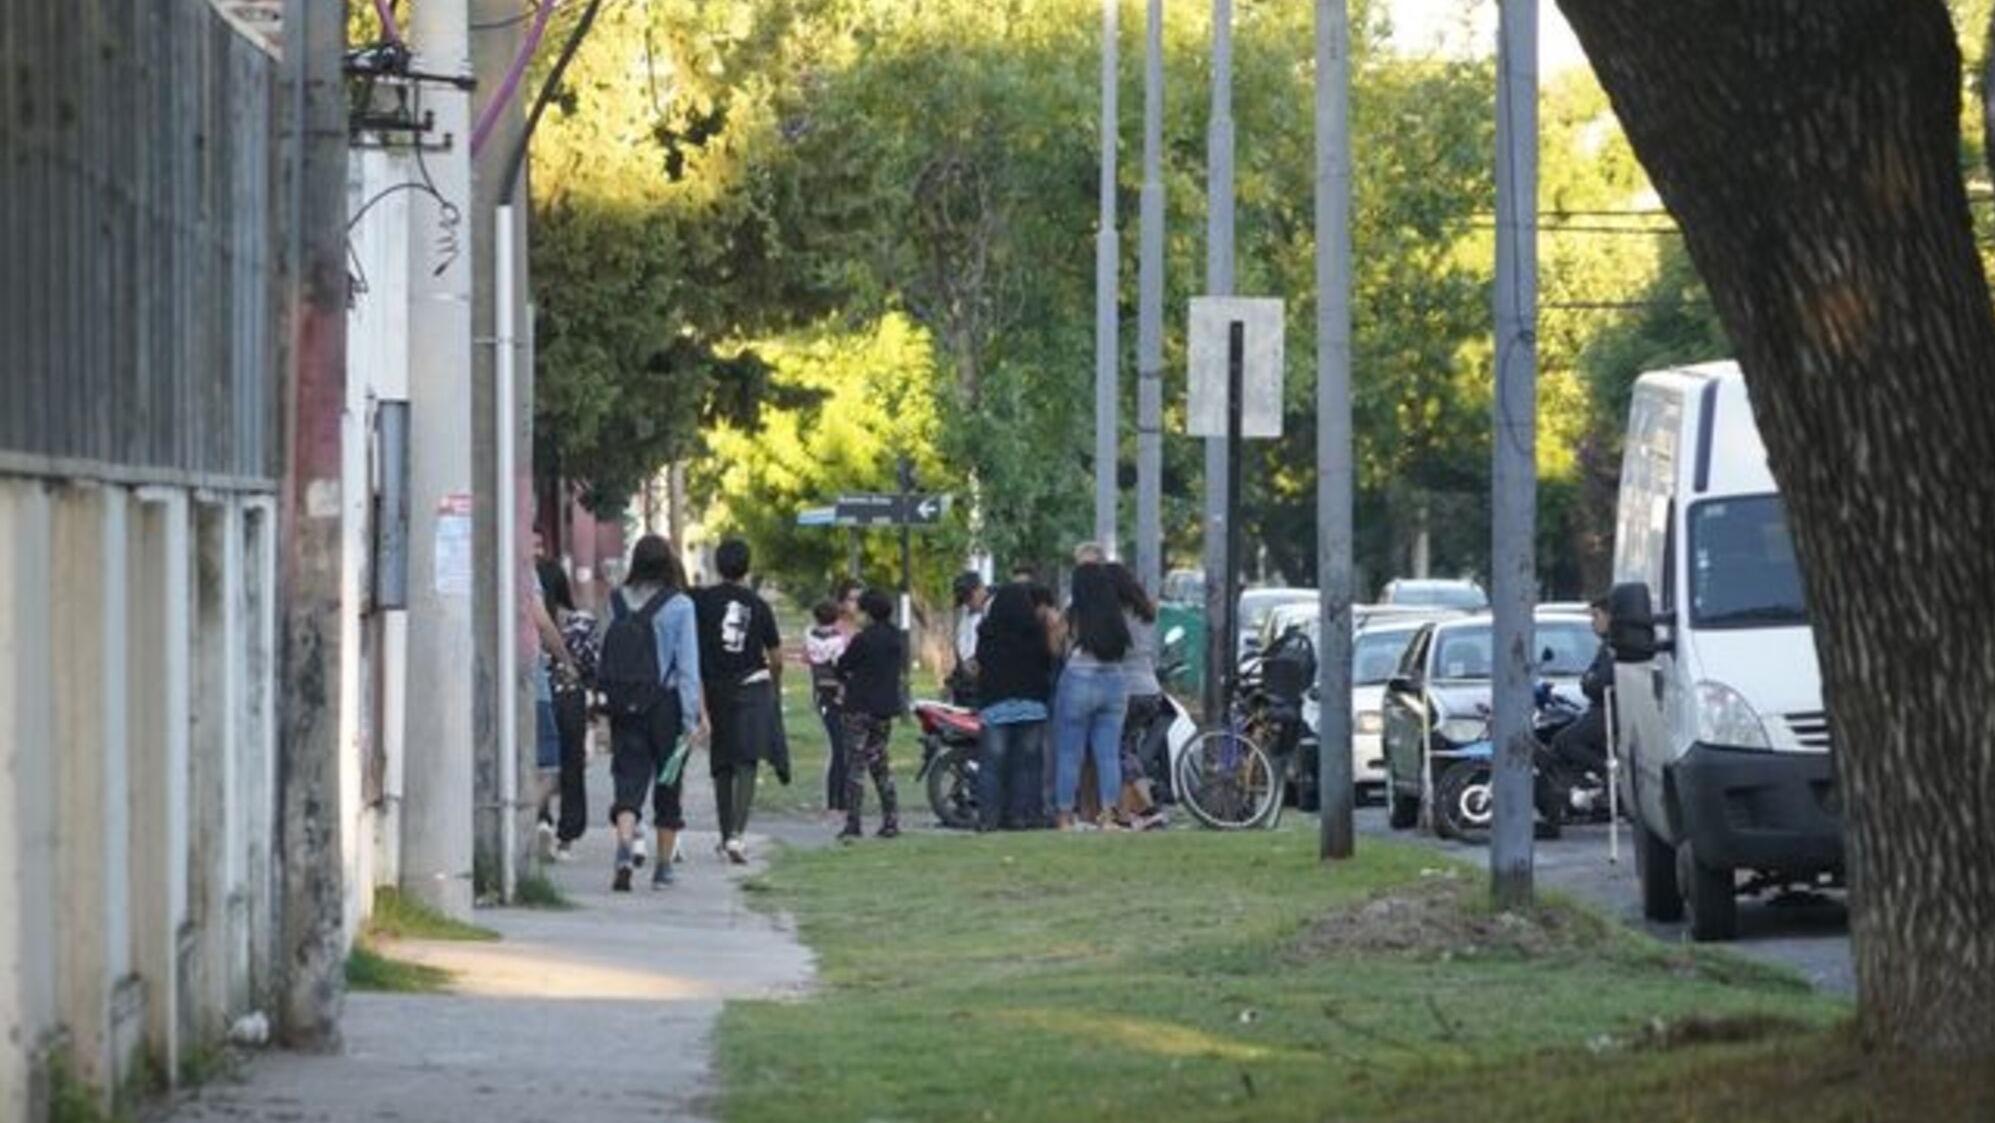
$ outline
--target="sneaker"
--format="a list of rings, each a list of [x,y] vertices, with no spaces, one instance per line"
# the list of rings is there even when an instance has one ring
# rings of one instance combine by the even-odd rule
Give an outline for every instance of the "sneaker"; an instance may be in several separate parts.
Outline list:
[[[842,830],[836,836],[836,841],[847,842],[863,839],[864,835],[863,829],[859,824],[848,821]]]
[[[647,843],[641,834],[634,839],[632,846],[631,861],[636,868],[641,868],[645,865],[647,857]]]
[[[728,860],[735,865],[746,865],[748,861],[743,841],[739,838],[730,838],[724,844],[723,849]]]
[[[541,861],[546,862],[554,861],[557,843],[555,830],[552,824],[545,821],[537,823],[536,832],[537,853]]]
[[[654,891],[663,891],[676,883],[676,876],[671,863],[662,861],[654,864],[651,882],[651,886]]]
[[[559,863],[565,863],[573,861],[575,856],[573,852],[571,841],[560,841],[556,845],[552,854],[552,861]]]
[[[631,892],[633,868],[627,864],[619,864],[616,869],[612,886],[613,892],[624,893]]]
[[[883,839],[891,839],[898,838],[901,833],[897,824],[889,822],[883,825],[877,833],[876,837]]]

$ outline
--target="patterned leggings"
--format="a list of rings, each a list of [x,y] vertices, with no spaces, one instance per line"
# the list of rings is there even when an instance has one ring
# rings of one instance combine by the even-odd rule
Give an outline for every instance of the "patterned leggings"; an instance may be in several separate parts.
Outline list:
[[[843,714],[846,753],[845,802],[848,830],[857,831],[861,826],[864,800],[864,777],[870,773],[882,804],[882,827],[897,827],[897,792],[888,757],[888,746],[892,723],[892,719],[848,712]]]

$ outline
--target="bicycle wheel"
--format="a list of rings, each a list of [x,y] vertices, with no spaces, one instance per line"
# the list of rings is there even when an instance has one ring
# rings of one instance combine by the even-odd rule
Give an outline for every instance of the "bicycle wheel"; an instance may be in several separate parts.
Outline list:
[[[1201,734],[1182,752],[1176,771],[1177,798],[1197,820],[1209,828],[1225,830],[1244,829],[1261,825],[1275,807],[1280,795],[1279,781],[1268,755],[1253,739],[1236,730],[1214,730]]]

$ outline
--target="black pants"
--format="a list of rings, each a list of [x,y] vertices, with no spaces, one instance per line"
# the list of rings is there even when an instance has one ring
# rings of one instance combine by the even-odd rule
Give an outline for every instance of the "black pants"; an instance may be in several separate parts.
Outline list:
[[[1601,707],[1596,706],[1589,709],[1571,724],[1553,737],[1550,747],[1555,758],[1576,778],[1591,772],[1604,778],[1607,773],[1605,716]]]
[[[664,830],[681,831],[685,825],[681,801],[683,768],[670,785],[658,782],[660,769],[674,750],[678,738],[684,731],[678,694],[671,691],[644,716],[612,720],[612,767],[615,795],[609,818],[613,825],[620,814],[628,812],[641,817],[647,795],[653,803],[653,827]]]
[[[844,725],[840,709],[835,699],[824,695],[819,695],[816,700],[817,709],[826,731],[828,742],[828,757],[826,775],[826,809],[832,811],[843,811],[846,807],[846,787],[848,767]]]
[[[758,773],[758,763],[751,761],[735,763],[716,763],[712,770],[717,812],[717,825],[723,841],[742,837],[745,832],[753,802]]]
[[[571,842],[581,837],[586,828],[587,816],[586,800],[587,698],[585,692],[576,691],[555,693],[554,706],[560,743],[559,794],[560,809],[557,836],[561,842]]]

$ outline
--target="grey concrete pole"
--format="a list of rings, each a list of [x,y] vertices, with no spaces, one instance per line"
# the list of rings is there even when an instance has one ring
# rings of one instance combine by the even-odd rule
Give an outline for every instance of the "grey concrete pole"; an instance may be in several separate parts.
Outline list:
[[[1349,28],[1347,0],[1316,0],[1316,178],[1315,197],[1317,309],[1317,498],[1320,643],[1318,653],[1320,700],[1318,731],[1319,855],[1323,858],[1350,858],[1354,848],[1351,679],[1352,662],[1353,454],[1351,426],[1351,158],[1349,124]]]
[[[1118,60],[1118,12],[1120,0],[1102,0],[1100,212],[1096,244],[1096,347],[1095,538],[1110,557],[1117,557],[1119,416],[1119,347],[1118,328],[1119,240],[1117,228]]]
[[[1163,363],[1162,344],[1164,279],[1165,199],[1161,173],[1162,130],[1164,93],[1162,0],[1148,0],[1145,67],[1143,179],[1140,198],[1138,372],[1138,476],[1136,548],[1137,576],[1153,598],[1161,591],[1163,570],[1161,512]]]
[[[1208,193],[1206,295],[1232,295],[1234,282],[1234,134],[1231,107],[1232,0],[1213,0],[1211,108],[1208,137]],[[1226,600],[1229,528],[1235,513],[1227,509],[1225,481],[1227,477],[1228,443],[1224,438],[1208,438],[1205,443],[1205,509],[1203,549],[1207,631],[1205,679],[1205,718],[1209,724],[1221,720],[1221,684],[1235,655],[1236,637],[1221,634],[1220,622],[1229,615]]]
[[[1533,681],[1537,663],[1532,618],[1535,596],[1535,363],[1537,120],[1537,0],[1502,0],[1499,29],[1496,162],[1497,214],[1495,307],[1496,383],[1493,404],[1492,604],[1494,612],[1493,709],[1495,819],[1490,854],[1493,899],[1500,908],[1527,904],[1533,895],[1533,761],[1530,740]]]
[[[427,145],[450,144],[424,156],[438,192],[450,206],[419,192],[412,202],[410,290],[411,505],[408,661],[411,697],[422,701],[407,708],[402,870],[404,891],[454,917],[468,918],[472,909],[473,759],[473,537],[472,255],[469,94],[455,87],[433,84],[424,91],[425,105],[435,111],[435,130],[420,139]],[[420,70],[441,74],[470,74],[466,0],[426,0],[414,7],[410,35]],[[455,258],[440,252],[440,238],[454,241]]]
[[[277,1014],[281,1041],[295,1049],[337,1049],[344,987],[344,898],[337,670],[341,661],[340,505],[342,412],[346,390],[346,109],[341,75],[344,23],[327,5],[294,0],[285,7],[287,86],[293,100],[289,275],[288,372],[285,407],[286,468],[279,545],[282,637],[279,691],[281,721],[275,839],[281,890]]]

